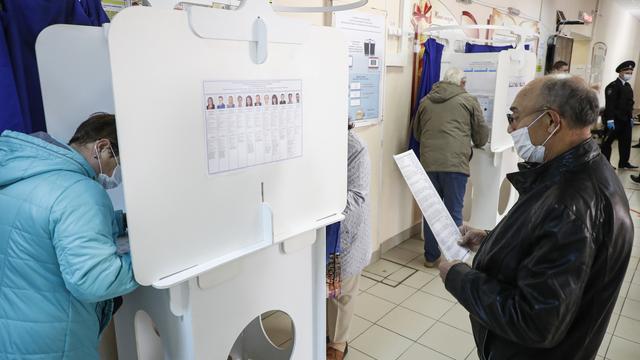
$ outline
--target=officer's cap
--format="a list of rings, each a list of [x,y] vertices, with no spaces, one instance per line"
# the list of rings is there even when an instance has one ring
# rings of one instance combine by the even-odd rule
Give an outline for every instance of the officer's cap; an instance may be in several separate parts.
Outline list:
[[[629,60],[622,63],[616,68],[616,72],[620,72],[626,70],[633,70],[635,67],[635,62],[630,60]]]

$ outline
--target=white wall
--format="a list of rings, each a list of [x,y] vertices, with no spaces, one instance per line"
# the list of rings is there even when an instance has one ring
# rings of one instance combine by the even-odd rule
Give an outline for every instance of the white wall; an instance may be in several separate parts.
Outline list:
[[[610,82],[614,80],[617,76],[615,69],[620,63],[626,60],[632,60],[638,62],[638,58],[640,53],[640,21],[619,5],[614,0],[601,0],[593,42],[604,42],[607,46],[603,84],[599,97],[603,106],[604,104],[604,87]],[[636,107],[640,102],[640,88],[636,88]],[[635,78],[630,83],[635,84]]]

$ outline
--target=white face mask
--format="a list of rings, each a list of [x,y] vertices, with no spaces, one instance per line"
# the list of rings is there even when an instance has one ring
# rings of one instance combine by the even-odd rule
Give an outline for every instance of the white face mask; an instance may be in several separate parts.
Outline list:
[[[516,151],[523,160],[528,162],[541,163],[544,161],[545,148],[544,146],[555,133],[558,129],[557,127],[541,145],[534,145],[531,141],[528,129],[547,113],[547,110],[526,127],[521,128],[514,131],[511,134]]]
[[[120,185],[122,181],[120,167],[114,152],[109,144],[109,148],[111,151],[117,164],[111,176],[108,176],[102,172],[102,168],[99,154],[97,150],[97,144],[95,150],[98,161],[100,172],[98,175],[96,180],[106,189],[111,189],[115,188]]]
[[[623,77],[623,80],[627,82],[631,80],[632,76],[632,74],[623,74],[622,79]]]

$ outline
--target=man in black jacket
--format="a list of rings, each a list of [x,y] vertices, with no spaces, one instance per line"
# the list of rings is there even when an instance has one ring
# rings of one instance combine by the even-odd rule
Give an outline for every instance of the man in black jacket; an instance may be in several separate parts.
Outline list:
[[[508,175],[508,179],[519,192],[519,199],[504,219],[490,233],[463,227],[462,244],[477,251],[472,268],[461,262],[441,262],[439,269],[447,289],[469,312],[479,357],[483,359],[566,360],[594,359],[605,334],[629,262],[633,239],[633,226],[624,189],[609,163],[590,136],[590,128],[598,118],[598,102],[596,95],[581,79],[564,75],[546,77],[532,81],[517,95],[511,109],[509,133],[526,131],[529,135],[518,137],[516,149],[527,147],[526,143],[544,153],[542,163],[521,163],[519,172]]]
[[[605,110],[603,119],[606,123],[608,129],[608,133],[602,144],[602,152],[609,161],[611,154],[611,146],[614,140],[618,140],[619,161],[617,166],[621,169],[635,169],[639,167],[629,164],[633,121],[632,116],[634,101],[633,89],[629,83],[631,79],[635,65],[634,61],[625,61],[615,69],[618,74],[618,78],[605,87]]]

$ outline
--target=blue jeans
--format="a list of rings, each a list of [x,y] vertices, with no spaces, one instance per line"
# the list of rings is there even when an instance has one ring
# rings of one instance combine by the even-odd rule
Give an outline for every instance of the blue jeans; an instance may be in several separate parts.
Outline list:
[[[458,226],[462,225],[462,211],[464,203],[464,198],[468,176],[462,173],[444,172],[427,172],[428,175],[454,221]],[[433,262],[441,256],[441,253],[435,238],[425,219],[423,217],[423,226],[425,242],[424,245],[425,255],[425,260],[429,262]]]

